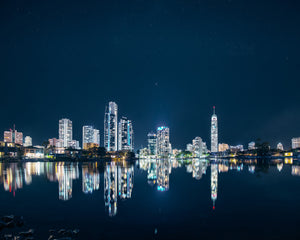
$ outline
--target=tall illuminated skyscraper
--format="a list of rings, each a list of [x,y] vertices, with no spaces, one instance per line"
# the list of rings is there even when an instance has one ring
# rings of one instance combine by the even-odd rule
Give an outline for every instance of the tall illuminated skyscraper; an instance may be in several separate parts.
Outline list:
[[[127,119],[126,117],[122,117],[119,122],[118,131],[118,150],[126,150],[133,151],[133,132],[132,121]]]
[[[148,133],[148,150],[150,155],[156,155],[157,153],[157,135],[154,133]]]
[[[118,146],[118,121],[117,123],[118,115],[118,107],[116,103],[114,102],[109,102],[108,106],[106,106],[104,121],[104,147],[105,147],[107,151],[117,151],[118,149],[117,144]]]
[[[157,154],[160,156],[169,156],[167,155],[171,153],[171,145],[169,139],[169,128],[164,126],[157,128]]]
[[[93,147],[99,146],[100,144],[100,137],[99,130],[95,129],[93,126],[83,126],[82,144],[83,149],[87,149],[92,146]]]
[[[62,140],[63,144],[63,147],[69,147],[69,141],[70,143],[73,139],[72,138],[72,121],[68,119],[64,118],[64,119],[59,120],[59,139]]]
[[[217,115],[215,113],[215,105],[213,108],[213,114],[211,118],[211,152],[218,152],[218,128]]]

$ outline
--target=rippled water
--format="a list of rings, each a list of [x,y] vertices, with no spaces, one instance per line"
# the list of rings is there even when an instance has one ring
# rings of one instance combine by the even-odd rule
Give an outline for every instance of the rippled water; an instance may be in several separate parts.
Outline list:
[[[211,162],[207,160],[196,159],[185,161],[145,159],[133,163],[121,162],[112,162],[108,163],[98,162],[79,163],[75,162],[37,162],[15,163],[0,163],[0,182],[2,186],[0,191],[1,215],[9,214],[22,215],[27,225],[35,229],[38,239],[47,239],[49,235],[48,230],[52,228],[76,228],[80,229],[79,239],[198,239],[202,238],[219,239],[263,238],[268,239],[295,238],[300,237],[299,225],[300,203],[300,167],[293,159],[277,160],[270,163],[242,162],[235,160],[228,161],[222,160]]]

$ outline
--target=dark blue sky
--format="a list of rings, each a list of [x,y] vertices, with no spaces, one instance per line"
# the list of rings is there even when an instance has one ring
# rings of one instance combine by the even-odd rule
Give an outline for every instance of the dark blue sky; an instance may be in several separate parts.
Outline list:
[[[58,120],[64,116],[73,120],[74,138],[81,141],[81,129],[84,124],[94,124],[101,132],[101,143],[103,139],[103,124],[105,104],[111,100],[119,104],[119,117],[123,115],[133,120],[135,133],[135,147],[146,146],[146,134],[161,124],[169,125],[172,145],[182,148],[196,136],[200,136],[209,143],[210,121],[212,106],[216,106],[219,123],[219,141],[231,144],[245,144],[259,137],[274,144],[280,141],[289,146],[291,137],[300,136],[300,110],[299,106],[300,68],[300,4],[296,1],[241,1],[176,1],[140,1],[111,0],[107,1],[20,1],[2,0],[0,7],[0,71],[2,103],[1,107],[0,132],[9,129],[15,123],[18,130],[33,137],[33,143],[38,144],[49,138],[58,136]]]

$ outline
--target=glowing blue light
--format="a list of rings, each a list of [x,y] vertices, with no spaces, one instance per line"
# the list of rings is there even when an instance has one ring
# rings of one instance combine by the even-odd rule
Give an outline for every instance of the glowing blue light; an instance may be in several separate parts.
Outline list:
[[[160,191],[165,191],[165,188],[161,186],[157,186],[157,190]]]
[[[162,130],[166,128],[165,126],[162,126],[157,128],[158,131]]]

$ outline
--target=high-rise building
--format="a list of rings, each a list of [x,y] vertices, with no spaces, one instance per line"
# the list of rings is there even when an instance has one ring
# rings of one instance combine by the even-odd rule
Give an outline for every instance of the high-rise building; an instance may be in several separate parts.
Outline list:
[[[201,137],[195,137],[192,141],[192,146],[193,144],[194,151],[200,151],[200,150],[202,147],[202,141]]]
[[[4,142],[16,143],[17,144],[23,145],[23,134],[22,132],[18,132],[15,128],[15,125],[13,130],[11,129],[8,131],[4,131]]]
[[[193,144],[190,144],[190,143],[186,145],[186,151],[193,152],[194,152],[194,148]]]
[[[62,140],[63,144],[63,147],[69,147],[69,142],[73,140],[72,137],[72,121],[64,118],[64,119],[59,120],[59,139]]]
[[[104,121],[104,147],[105,147],[107,151],[117,151],[118,147],[117,148],[118,142],[118,125],[117,127],[118,123],[117,121],[118,117],[118,107],[116,103],[114,102],[109,102],[108,106],[106,106]]]
[[[169,128],[164,126],[162,126],[157,128],[157,154],[160,156],[166,156],[170,154],[171,152],[171,145],[169,139]]]
[[[100,131],[98,129],[94,129],[94,143],[98,145],[99,147],[100,145]]]
[[[197,157],[201,157],[203,154],[207,153],[207,149],[206,144],[207,143],[203,142],[201,137],[195,137],[192,141],[192,146],[189,146],[189,149],[193,149],[192,150],[196,155]],[[191,151],[191,150],[187,150],[190,151]]]
[[[220,143],[218,147],[218,151],[220,152],[224,152],[229,149],[229,145],[225,143]]]
[[[284,150],[283,145],[280,141],[277,145],[277,150],[279,150],[283,151]]]
[[[126,117],[122,117],[119,122],[118,131],[118,150],[126,150],[133,151],[133,132],[132,121],[127,119]]]
[[[300,137],[296,137],[298,138],[292,138],[292,149],[300,148]]]
[[[99,130],[93,128],[95,127],[91,126],[83,126],[82,144],[83,149],[88,149],[90,145],[95,146],[100,146],[100,137]]]
[[[248,150],[254,150],[255,148],[255,142],[253,141],[249,143],[248,146]]]
[[[148,150],[150,155],[156,155],[157,153],[157,136],[156,134],[151,132],[152,133],[148,133]]]
[[[30,136],[26,136],[25,138],[24,147],[27,147],[32,146],[32,138]]]
[[[215,113],[215,105],[213,108],[213,114],[211,118],[211,152],[218,152],[218,126],[217,115]]]

